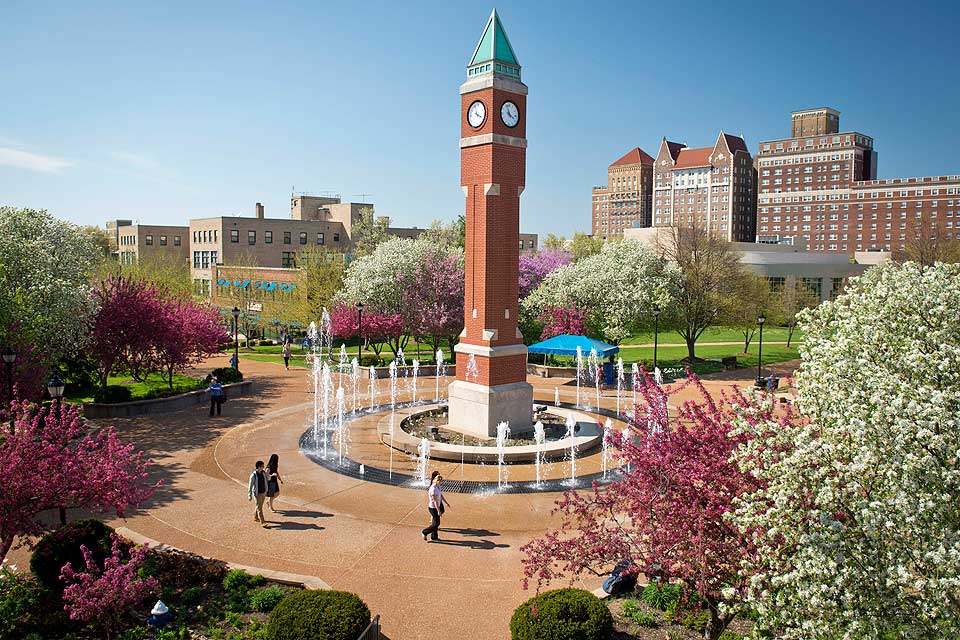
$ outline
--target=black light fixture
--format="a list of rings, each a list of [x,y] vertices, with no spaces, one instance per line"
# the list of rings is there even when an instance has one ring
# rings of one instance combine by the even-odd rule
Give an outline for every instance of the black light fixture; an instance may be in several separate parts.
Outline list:
[[[235,306],[232,310],[232,315],[234,319],[234,342],[235,350],[233,362],[233,366],[235,370],[239,371],[238,346],[238,322],[240,314],[240,309]]]
[[[54,374],[47,383],[47,389],[51,399],[59,402],[63,397],[65,389],[65,382],[56,374]]]
[[[657,367],[657,358],[658,340],[659,320],[659,316],[661,312],[659,305],[653,305],[653,314],[655,321],[655,335],[654,346],[653,365],[654,373],[656,373]]]
[[[362,312],[364,305],[362,302],[358,302],[356,306],[358,314],[358,352],[357,361],[359,366],[362,361],[362,346],[363,342],[362,335]]]
[[[757,374],[757,380],[756,382],[757,386],[764,387],[764,382],[762,376],[762,355],[763,333],[763,326],[766,319],[762,311],[757,320],[759,327],[759,340]]]

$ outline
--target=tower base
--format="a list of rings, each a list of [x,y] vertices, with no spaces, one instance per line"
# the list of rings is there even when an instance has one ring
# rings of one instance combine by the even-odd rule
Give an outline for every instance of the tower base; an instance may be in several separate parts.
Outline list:
[[[533,386],[524,381],[494,386],[488,386],[457,380],[449,385],[449,428],[479,438],[497,438],[497,425],[501,422],[509,422],[512,437],[533,431]]]

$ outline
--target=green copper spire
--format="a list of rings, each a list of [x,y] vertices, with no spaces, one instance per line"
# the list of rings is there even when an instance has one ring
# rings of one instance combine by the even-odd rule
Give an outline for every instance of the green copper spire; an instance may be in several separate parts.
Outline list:
[[[503,75],[518,80],[520,79],[520,66],[499,17],[494,8],[487,22],[482,36],[476,47],[468,67],[468,77],[489,73]]]

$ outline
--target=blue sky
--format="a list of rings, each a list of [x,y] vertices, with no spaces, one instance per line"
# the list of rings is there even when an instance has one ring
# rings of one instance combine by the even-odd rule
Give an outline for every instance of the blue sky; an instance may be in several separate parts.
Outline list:
[[[464,210],[459,181],[459,84],[492,5],[475,3],[319,2],[51,2],[4,0],[0,5],[0,203],[41,208],[82,224],[99,224],[116,216],[153,224],[185,224],[189,217],[253,213],[254,202],[264,202],[269,217],[288,217],[290,191],[333,191],[355,201],[363,192],[400,226],[426,226],[433,218],[451,220]],[[589,231],[589,187],[605,182],[607,165],[635,145],[654,155],[662,135],[695,146],[712,145],[720,129],[745,136],[752,153],[760,140],[788,137],[790,110],[828,105],[841,111],[841,128],[874,136],[881,177],[960,174],[958,111],[960,46],[956,34],[960,10],[945,3],[810,2],[804,4],[760,2],[587,3],[502,2],[496,5],[529,84],[527,182],[521,205],[522,229],[543,234]],[[803,23],[804,16],[832,16],[831,23]]]

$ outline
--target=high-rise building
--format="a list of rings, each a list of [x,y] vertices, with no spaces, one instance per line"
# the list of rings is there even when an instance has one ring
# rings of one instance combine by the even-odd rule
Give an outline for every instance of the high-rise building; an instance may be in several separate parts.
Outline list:
[[[592,187],[592,235],[606,240],[612,237],[622,236],[625,229],[651,227],[652,180],[653,176],[654,159],[639,147],[635,147],[608,167],[608,182],[606,187]]]
[[[755,174],[752,159],[743,138],[727,134],[721,131],[714,146],[691,149],[682,144],[663,139],[655,161],[653,189],[653,226],[696,226],[731,241],[750,241],[754,240],[756,219]]]
[[[915,238],[960,238],[960,176],[944,176],[877,180],[877,156],[871,137],[854,131],[840,132],[838,111],[825,108],[791,113],[791,138],[762,142],[756,160],[758,179],[757,242],[789,242],[801,237],[809,250],[854,254],[859,251],[888,251],[897,256]]]

